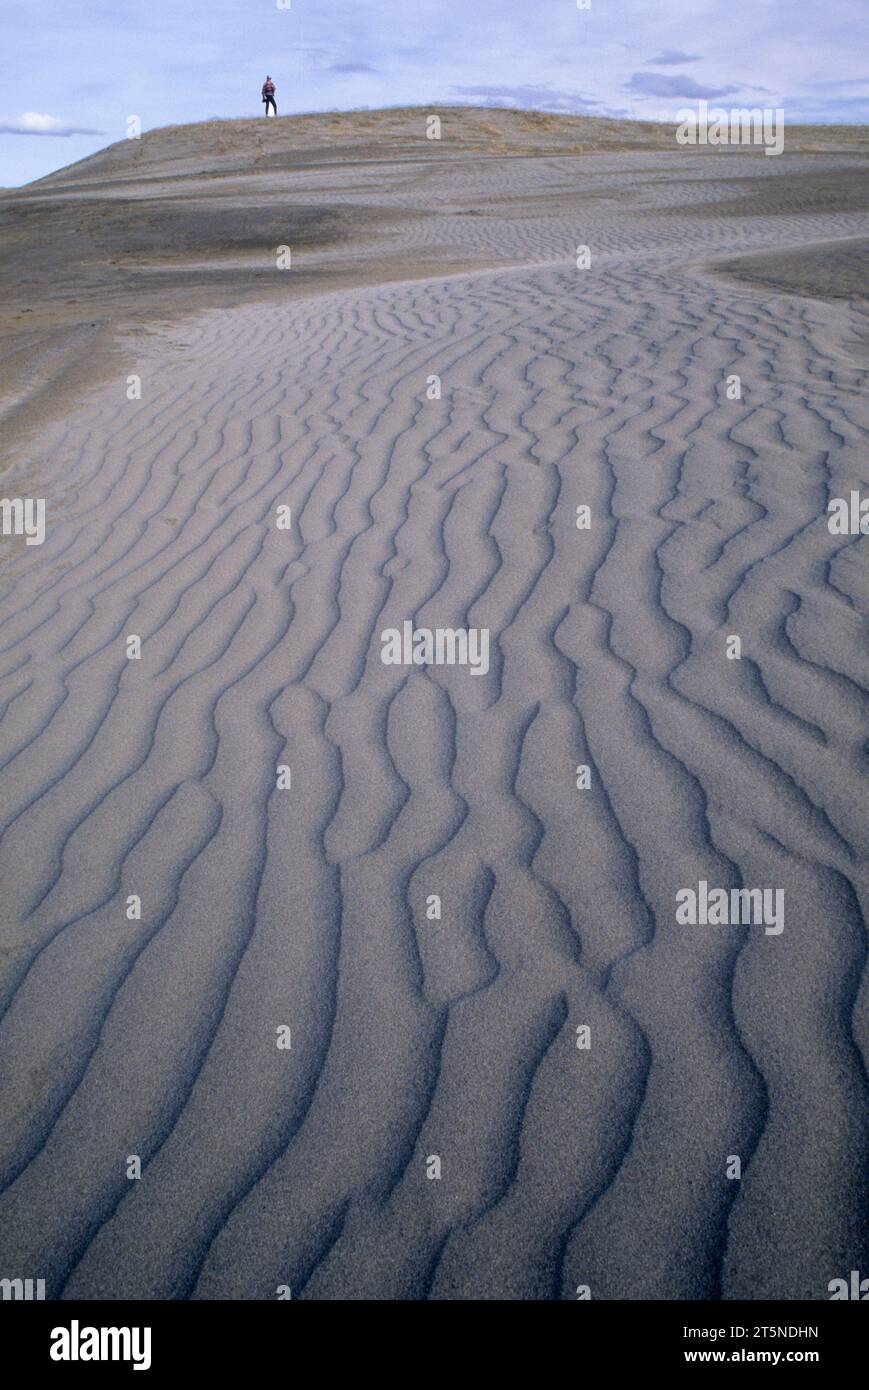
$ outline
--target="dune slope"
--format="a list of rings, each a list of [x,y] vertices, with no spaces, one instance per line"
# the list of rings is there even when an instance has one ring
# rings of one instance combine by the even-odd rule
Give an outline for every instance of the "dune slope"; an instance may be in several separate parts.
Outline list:
[[[48,500],[45,545],[5,543],[0,557],[3,945],[0,961],[0,1265],[47,1281],[50,1298],[223,1298],[438,1299],[660,1298],[827,1298],[827,1281],[865,1264],[867,699],[867,539],[830,534],[826,500],[868,487],[860,307],[707,273],[707,265],[860,238],[860,209],[777,196],[717,212],[732,192],[715,164],[670,151],[445,163],[365,192],[336,188],[334,170],[284,176],[287,207],[326,206],[338,224],[356,198],[375,210],[341,250],[361,282],[376,251],[372,284],[320,281],[330,250],[301,241],[285,287],[121,331],[106,375],[59,421],[48,408],[5,483]],[[489,629],[491,668],[385,666],[380,634],[403,624]],[[678,923],[676,893],[699,884],[783,890],[784,929]],[[729,155],[728,177],[802,180],[801,156]],[[262,243],[219,249],[270,265],[272,226]],[[852,156],[829,154],[823,169],[852,179]]]

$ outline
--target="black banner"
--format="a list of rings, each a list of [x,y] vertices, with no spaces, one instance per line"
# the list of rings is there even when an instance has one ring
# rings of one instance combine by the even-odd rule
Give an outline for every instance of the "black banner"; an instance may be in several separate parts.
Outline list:
[[[0,1307],[6,1352],[27,1375],[33,1370],[59,1377],[110,1370],[114,1375],[140,1372],[158,1380],[185,1372],[217,1372],[287,1370],[289,1348],[297,1359],[300,1332],[307,1337],[325,1327],[359,1337],[359,1341],[325,1344],[330,1357],[336,1346],[361,1356],[359,1370],[365,1371],[364,1348],[381,1360],[391,1344],[399,1351],[403,1333],[421,1330],[409,1303],[395,1321],[395,1304],[389,1305],[389,1323],[380,1326],[377,1311],[369,1307],[300,1301],[218,1303],[198,1302],[2,1302]],[[593,1356],[597,1374],[640,1369],[647,1374],[722,1368],[803,1366],[830,1376],[859,1365],[865,1346],[867,1312],[857,1300],[848,1308],[837,1302],[741,1303],[583,1302],[546,1317],[546,1335],[566,1333],[573,1355],[579,1353],[587,1369]],[[460,1313],[459,1334],[466,1337],[482,1330],[491,1336],[489,1304],[480,1328],[480,1303]],[[442,1338],[451,1331],[451,1313],[444,1324],[434,1311],[425,1316],[424,1331],[436,1333],[448,1365],[456,1348]],[[504,1351],[512,1355],[513,1337],[504,1339]],[[518,1330],[512,1304],[510,1334]],[[539,1331],[536,1316],[528,1330]],[[309,1356],[315,1344],[304,1343]],[[560,1348],[547,1343],[547,1353]]]

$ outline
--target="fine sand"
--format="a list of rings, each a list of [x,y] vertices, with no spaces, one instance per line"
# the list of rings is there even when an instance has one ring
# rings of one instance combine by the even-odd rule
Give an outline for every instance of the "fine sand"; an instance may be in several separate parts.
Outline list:
[[[869,538],[829,532],[827,500],[869,491],[864,383],[867,152],[859,131],[798,130],[784,152],[678,149],[663,128],[498,112],[445,112],[443,141],[426,141],[424,112],[221,123],[153,132],[0,199],[0,406],[4,496],[46,498],[45,544],[0,539],[0,1277],[45,1278],[49,1298],[250,1298],[524,1299],[827,1299],[829,1281],[869,1267],[867,1244],[867,805]],[[383,665],[380,633],[409,619],[419,628],[488,628],[491,668]],[[785,928],[677,923],[676,893],[700,884],[783,890]]]

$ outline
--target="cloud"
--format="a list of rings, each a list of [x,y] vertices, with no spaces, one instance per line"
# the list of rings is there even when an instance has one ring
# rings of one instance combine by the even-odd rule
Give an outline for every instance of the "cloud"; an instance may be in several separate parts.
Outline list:
[[[743,89],[738,86],[711,87],[699,84],[687,75],[671,75],[659,73],[640,74],[634,73],[628,85],[628,90],[640,96],[652,96],[666,98],[712,99],[727,96]]]
[[[299,56],[305,67],[311,69],[319,71],[326,71],[332,66],[339,56],[335,50],[311,46],[296,45],[289,48],[288,52]]]
[[[677,50],[665,49],[656,57],[646,60],[644,66],[675,66],[694,61],[699,61],[702,55],[687,54]]]
[[[0,133],[6,133],[22,135],[52,136],[93,135],[105,134],[105,132],[93,128],[74,126],[50,115],[34,112],[25,112],[18,116],[0,116]]]
[[[326,73],[355,74],[377,73],[381,70],[364,60],[344,60],[338,50],[320,47],[299,45],[289,51],[300,55],[306,68]]]
[[[852,98],[823,98],[815,99],[797,95],[791,96],[785,95],[779,103],[786,112],[789,123],[845,124],[866,124],[869,120],[869,97],[856,96]]]
[[[493,106],[502,106],[574,114],[584,114],[601,107],[601,102],[588,98],[578,91],[557,88],[548,83],[542,84],[511,86],[451,86],[452,92],[473,102]]]
[[[807,88],[812,89],[817,88],[824,91],[856,86],[869,86],[869,77],[859,77],[857,78],[852,78],[822,81],[823,82],[810,81],[805,84]]]

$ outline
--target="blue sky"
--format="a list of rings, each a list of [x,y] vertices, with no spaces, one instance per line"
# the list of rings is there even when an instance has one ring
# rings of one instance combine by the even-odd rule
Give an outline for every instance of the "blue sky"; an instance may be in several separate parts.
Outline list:
[[[584,12],[573,0],[290,0],[202,0],[2,0],[0,13],[0,185],[14,186],[45,174],[124,137],[128,115],[140,115],[144,129],[219,116],[260,115],[259,91],[267,71],[276,79],[280,114],[370,106],[463,102],[662,119],[702,97],[726,105],[781,106],[788,121],[865,122],[869,117],[869,7],[864,0],[827,0],[807,6],[796,0],[594,0]]]

